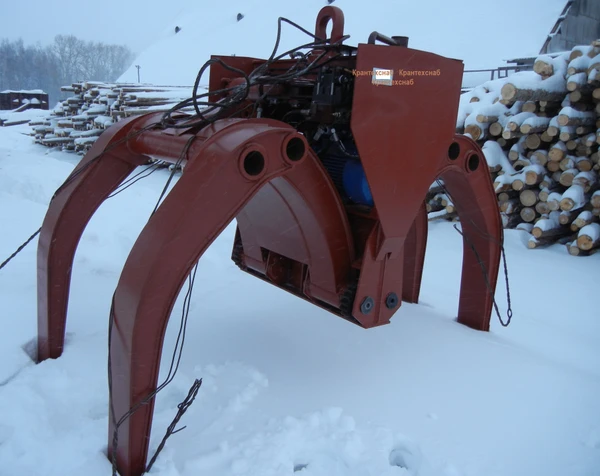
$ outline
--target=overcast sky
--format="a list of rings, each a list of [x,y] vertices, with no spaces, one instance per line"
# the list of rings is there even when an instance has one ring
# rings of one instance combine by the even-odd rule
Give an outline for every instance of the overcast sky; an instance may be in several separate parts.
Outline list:
[[[154,36],[165,28],[171,19],[175,18],[189,1],[181,0],[103,0],[96,2],[86,2],[71,0],[16,0],[10,2],[10,7],[3,7],[3,18],[0,28],[0,38],[8,38],[12,40],[22,38],[26,44],[38,42],[45,44],[51,43],[56,34],[71,34],[86,40],[101,41],[107,43],[125,44],[138,53],[153,42]],[[126,23],[125,18],[131,19]],[[10,20],[5,16],[7,12]],[[207,0],[198,0],[200,3]]]
[[[3,8],[3,20],[0,25],[0,38],[23,39],[26,44],[38,42],[49,45],[56,34],[72,34],[82,39],[127,45],[138,55],[164,35],[165,29],[171,30],[176,21],[185,23],[198,33],[202,30],[202,13],[212,20],[207,28],[221,16],[213,12],[241,8],[258,15],[268,0],[240,0],[221,3],[210,0],[104,0],[92,2],[77,0],[0,0],[5,3],[10,1],[10,8]],[[489,55],[489,63],[494,65],[509,57],[538,51],[564,5],[565,0],[499,0],[453,0],[396,0],[403,14],[398,17],[399,28],[412,31],[405,22],[428,24],[428,28],[422,28],[412,35],[418,35],[417,39],[428,37],[442,43],[447,40],[456,45],[456,53],[471,67],[482,67],[472,60],[479,57],[481,63]],[[365,8],[363,18],[370,15],[373,25],[380,24],[383,13],[370,7],[368,0],[340,1],[335,3],[349,12]],[[278,5],[289,14],[290,3],[295,9],[292,18],[297,21],[306,16],[299,5],[312,3],[307,0],[278,0]],[[495,16],[489,12],[497,12],[500,18],[515,18],[512,24],[506,21],[494,26]],[[185,45],[194,49],[204,47],[212,51],[215,45],[211,42],[201,45]],[[462,25],[459,36],[453,29],[453,25]],[[507,33],[509,27],[517,27],[516,33]],[[305,25],[312,25],[312,12]],[[430,15],[431,9],[439,15]],[[353,22],[349,17],[348,26]]]

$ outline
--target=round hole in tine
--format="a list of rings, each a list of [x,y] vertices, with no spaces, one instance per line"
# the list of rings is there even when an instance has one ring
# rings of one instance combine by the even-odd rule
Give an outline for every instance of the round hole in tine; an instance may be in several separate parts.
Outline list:
[[[301,138],[297,137],[292,137],[288,142],[286,146],[286,155],[289,160],[294,162],[300,160],[304,155],[306,150],[304,142]]]
[[[246,156],[243,161],[244,171],[250,176],[256,176],[260,174],[263,170],[265,166],[265,161],[264,157],[260,152],[256,151],[250,151]]]
[[[448,157],[452,160],[453,160],[457,159],[460,154],[460,146],[457,142],[453,142],[448,149]]]
[[[467,164],[468,170],[472,172],[476,170],[479,166],[480,160],[480,158],[478,154],[471,154],[468,159]]]

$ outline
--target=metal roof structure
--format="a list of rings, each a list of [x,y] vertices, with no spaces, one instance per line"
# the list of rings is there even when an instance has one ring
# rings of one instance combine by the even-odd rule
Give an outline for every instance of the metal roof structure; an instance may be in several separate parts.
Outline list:
[[[566,4],[562,12],[540,50],[540,54],[547,54],[561,51],[570,50],[575,46],[589,44],[593,41],[600,38],[600,0],[567,0]]]

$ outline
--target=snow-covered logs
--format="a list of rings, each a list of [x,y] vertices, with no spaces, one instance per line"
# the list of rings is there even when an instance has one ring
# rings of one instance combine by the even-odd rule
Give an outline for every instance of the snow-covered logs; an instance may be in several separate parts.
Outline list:
[[[516,228],[530,233],[528,248],[535,248],[555,243],[563,243],[571,255],[584,256],[600,249],[600,72],[600,40],[588,45],[580,45],[561,55],[540,55],[534,63],[533,71],[519,72],[504,78],[487,82],[462,95],[457,122],[457,132],[467,134],[481,145],[491,172],[498,199],[499,208],[505,228]]]
[[[36,142],[51,147],[60,147],[64,150],[74,151],[83,154],[90,148],[101,133],[115,122],[127,117],[154,111],[167,111],[176,104],[192,96],[192,87],[164,87],[141,84],[115,84],[87,81],[62,87],[61,91],[71,93],[70,97],[56,105],[49,118],[30,122]]]

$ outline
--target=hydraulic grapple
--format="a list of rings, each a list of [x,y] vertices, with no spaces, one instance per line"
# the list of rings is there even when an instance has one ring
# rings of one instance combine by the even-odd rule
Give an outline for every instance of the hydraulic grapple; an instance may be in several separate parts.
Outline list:
[[[496,197],[483,153],[474,141],[455,132],[463,68],[461,61],[409,48],[405,37],[387,37],[375,32],[357,47],[344,45],[342,10],[328,5],[318,15],[314,40],[307,53],[296,51],[267,59],[214,56],[205,67],[211,66],[208,102],[196,95],[180,106],[194,106],[195,114],[174,110],[169,113],[154,113],[122,120],[103,133],[52,200],[41,231],[38,252],[38,360],[59,357],[63,350],[73,253],[94,210],[138,167],[153,158],[181,166],[183,173],[142,230],[124,266],[112,301],[110,345],[111,416],[108,447],[111,458],[114,423],[156,389],[164,334],[174,303],[188,274],[211,243],[234,218],[238,224],[231,257],[240,269],[364,328],[387,324],[403,302],[418,302],[427,238],[427,215],[423,200],[433,181],[440,179],[458,209],[464,241],[458,321],[472,328],[488,331],[503,238]],[[153,398],[119,426],[116,464],[122,476],[138,476],[144,472],[153,411]],[[332,38],[326,39],[327,22],[332,22]]]

